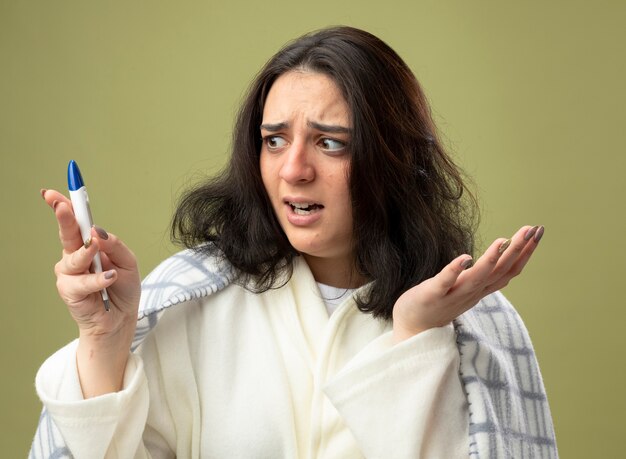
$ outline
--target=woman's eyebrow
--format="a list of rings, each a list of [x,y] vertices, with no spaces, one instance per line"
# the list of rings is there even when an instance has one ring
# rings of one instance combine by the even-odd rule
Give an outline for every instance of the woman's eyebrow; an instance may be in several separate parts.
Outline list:
[[[324,124],[312,121],[307,122],[308,127],[324,132],[332,133],[351,134],[353,129],[338,125],[332,125]],[[277,123],[271,123],[261,124],[260,129],[265,130],[271,132],[277,132],[289,128],[289,123],[285,122],[281,122]]]
[[[351,134],[353,129],[339,125],[330,125],[319,123],[312,121],[308,121],[307,124],[310,127],[324,132],[332,133]]]
[[[286,122],[281,122],[279,123],[273,123],[261,124],[260,128],[261,130],[265,130],[271,132],[277,132],[288,128],[289,124]]]

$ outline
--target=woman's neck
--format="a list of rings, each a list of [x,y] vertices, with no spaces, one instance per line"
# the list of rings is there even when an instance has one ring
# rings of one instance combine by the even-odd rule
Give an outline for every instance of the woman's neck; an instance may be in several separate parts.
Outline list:
[[[317,257],[306,254],[302,254],[310,269],[316,282],[339,288],[348,288],[350,289],[357,288],[367,283],[368,279],[363,276],[358,272],[353,260],[326,258]]]

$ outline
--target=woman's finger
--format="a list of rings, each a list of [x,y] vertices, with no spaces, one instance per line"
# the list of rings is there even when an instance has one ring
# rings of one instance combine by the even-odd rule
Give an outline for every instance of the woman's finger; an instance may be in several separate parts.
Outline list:
[[[544,232],[544,227],[540,225],[529,242],[524,248],[519,256],[509,269],[507,273],[509,280],[514,277],[520,274],[532,255],[536,249],[538,244],[542,237]]]
[[[42,197],[47,204],[54,209],[55,202],[59,203],[64,202],[71,207],[71,200],[61,193],[57,191],[52,189],[48,190],[46,189],[42,189],[41,192]]]
[[[57,277],[57,288],[61,296],[68,304],[81,302],[90,295],[95,293],[99,293],[102,289],[110,287],[115,281],[118,273],[114,270],[109,270],[101,273],[90,273],[78,275],[66,275],[62,274]]]
[[[510,239],[499,238],[493,242],[471,268],[461,273],[459,277],[458,291],[462,294],[467,294],[477,290],[482,291],[486,284],[488,279],[502,255],[507,249],[511,243]]]
[[[461,273],[471,266],[473,260],[470,255],[465,254],[456,258],[442,269],[438,274],[431,279],[431,284],[436,287],[438,294],[442,297],[448,293],[455,285]]]
[[[53,209],[59,228],[59,236],[63,249],[67,253],[71,253],[79,249],[84,243],[80,234],[80,230],[74,216],[71,202],[67,197],[55,190],[45,190],[41,189],[41,194],[46,203]]]
[[[137,268],[136,258],[133,252],[118,238],[113,233],[108,233],[102,228],[95,226],[92,229],[92,237],[97,237],[100,249],[107,256],[108,262],[121,269],[129,270],[133,270]]]
[[[82,238],[80,230],[70,205],[64,202],[60,202],[55,205],[54,211],[59,227],[59,236],[64,252],[69,253],[76,251],[85,243]]]
[[[82,246],[77,250],[73,252],[65,254],[55,267],[55,274],[73,275],[82,274],[89,272],[93,259],[98,252],[99,248],[99,244],[97,239],[92,239],[90,243]]]
[[[501,285],[500,279],[504,278],[504,286],[515,276],[519,275],[535,249],[544,232],[543,226],[524,226],[515,235],[510,247],[505,252],[494,269],[487,284],[489,285],[496,284]]]
[[[538,227],[525,226],[519,229],[511,239],[511,243],[503,252],[496,265],[489,276],[488,283],[491,284],[497,281],[500,277],[508,274],[511,268],[521,256],[527,246],[532,243],[532,236],[537,232]]]

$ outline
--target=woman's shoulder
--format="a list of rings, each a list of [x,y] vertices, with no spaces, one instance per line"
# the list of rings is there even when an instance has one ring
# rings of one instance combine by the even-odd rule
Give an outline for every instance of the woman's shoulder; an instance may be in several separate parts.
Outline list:
[[[477,339],[482,339],[502,344],[515,342],[521,339],[526,339],[528,333],[524,324],[519,314],[508,299],[499,291],[497,291],[485,297],[471,309],[456,319],[457,328],[462,329],[461,332],[470,334]]]
[[[470,407],[470,435],[472,439],[470,455],[482,450],[491,452],[499,457],[521,457],[527,454],[549,457],[557,457],[554,433],[547,397],[531,340],[521,317],[500,291],[484,297],[476,306],[454,320],[460,357],[460,374]]]
[[[144,337],[156,324],[161,313],[172,306],[204,298],[221,290],[233,282],[237,275],[236,271],[213,244],[209,244],[196,248],[183,250],[167,258],[143,279],[139,309],[137,329],[133,345],[133,349],[137,347]]]
[[[152,309],[163,304],[173,304],[188,300],[193,296],[199,295],[203,296],[221,289],[230,283],[236,276],[235,271],[222,254],[212,243],[200,247],[181,251],[167,258],[145,277],[142,283],[142,295],[140,303],[140,317],[144,314],[149,314]]]

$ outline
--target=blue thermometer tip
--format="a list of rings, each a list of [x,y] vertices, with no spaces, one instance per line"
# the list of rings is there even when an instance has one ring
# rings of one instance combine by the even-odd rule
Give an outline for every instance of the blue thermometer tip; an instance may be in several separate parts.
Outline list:
[[[79,168],[77,164],[74,160],[70,160],[68,167],[68,187],[70,191],[75,191],[79,189],[84,186],[83,179]]]

